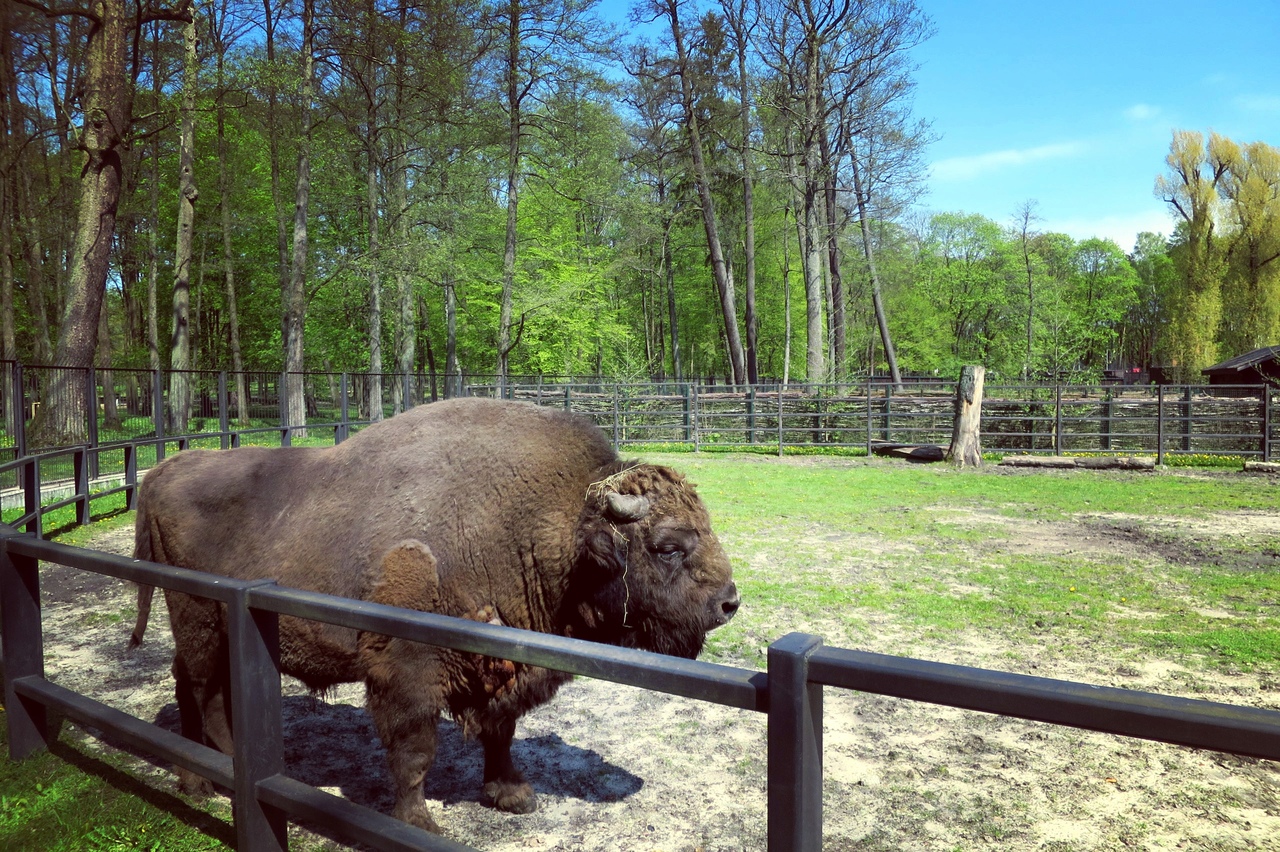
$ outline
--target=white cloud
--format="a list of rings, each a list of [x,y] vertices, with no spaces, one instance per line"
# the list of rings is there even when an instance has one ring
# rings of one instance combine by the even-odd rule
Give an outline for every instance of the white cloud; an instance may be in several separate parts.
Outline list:
[[[1142,122],[1149,121],[1158,117],[1161,113],[1160,108],[1144,103],[1139,103],[1128,108],[1124,112],[1125,117],[1134,122]]]
[[[1234,98],[1236,106],[1249,112],[1258,112],[1269,113],[1280,112],[1280,96],[1272,95],[1241,95]]]
[[[1139,211],[1084,218],[1047,218],[1039,224],[1039,230],[1066,233],[1078,241],[1095,237],[1113,240],[1124,252],[1131,252],[1135,245],[1137,234],[1144,231],[1170,236],[1174,227],[1174,221],[1171,215],[1158,204]]]
[[[934,179],[944,181],[958,181],[969,180],[988,174],[1048,160],[1069,158],[1084,153],[1085,147],[1081,142],[1066,142],[1021,149],[1011,149],[976,155],[947,158],[932,163],[932,175]]]

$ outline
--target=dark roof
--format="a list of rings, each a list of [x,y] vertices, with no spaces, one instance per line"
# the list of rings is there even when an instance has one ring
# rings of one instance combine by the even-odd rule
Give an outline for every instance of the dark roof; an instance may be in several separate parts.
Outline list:
[[[1203,369],[1202,373],[1207,374],[1222,372],[1240,371],[1274,360],[1280,363],[1280,345],[1263,347]]]

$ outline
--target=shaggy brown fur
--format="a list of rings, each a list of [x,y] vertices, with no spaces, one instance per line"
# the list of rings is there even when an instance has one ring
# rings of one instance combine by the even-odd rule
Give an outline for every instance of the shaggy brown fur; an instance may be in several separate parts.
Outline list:
[[[669,468],[620,462],[598,428],[583,417],[516,403],[461,399],[420,407],[362,431],[337,447],[186,451],[154,467],[141,486],[135,538],[136,557],[241,578],[276,578],[282,585],[694,658],[706,633],[730,619],[739,603],[730,568],[693,486]],[[396,789],[395,816],[430,830],[438,830],[422,799],[422,781],[434,758],[437,715],[448,711],[485,746],[484,795],[500,809],[526,813],[537,807],[533,792],[511,761],[510,746],[517,718],[552,697],[569,676],[561,673],[285,617],[280,624],[281,668],[315,690],[358,679],[367,682],[368,706],[386,750]],[[173,668],[184,735],[230,752],[229,664],[223,611],[206,600],[168,591],[166,597],[176,648]],[[142,640],[150,590],[142,589],[135,639]],[[185,787],[206,783],[183,772]]]

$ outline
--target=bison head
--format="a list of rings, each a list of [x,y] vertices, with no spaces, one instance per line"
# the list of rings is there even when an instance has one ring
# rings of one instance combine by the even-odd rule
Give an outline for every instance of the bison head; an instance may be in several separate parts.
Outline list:
[[[588,491],[577,534],[580,569],[577,610],[585,638],[692,658],[701,650],[706,632],[727,623],[734,616],[740,601],[728,561],[710,525],[708,513],[692,487],[680,474],[659,465],[632,464],[597,480]]]

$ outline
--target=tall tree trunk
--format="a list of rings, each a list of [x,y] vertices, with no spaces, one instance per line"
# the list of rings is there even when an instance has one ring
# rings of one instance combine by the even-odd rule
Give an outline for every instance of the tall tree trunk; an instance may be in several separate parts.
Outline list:
[[[241,425],[248,425],[248,399],[241,344],[236,289],[232,234],[231,191],[227,161],[228,153],[225,133],[224,70],[224,46],[218,43],[215,47],[217,54],[217,90],[218,98],[216,112],[221,225],[223,245],[223,262],[224,282],[229,326],[230,348],[234,385],[231,403],[236,412],[236,422]]]
[[[308,255],[307,223],[310,188],[310,165],[314,84],[314,0],[304,0],[301,60],[301,84],[302,130],[299,143],[291,265],[284,323],[286,332],[284,339],[285,388],[288,423],[283,425],[292,428],[292,437],[306,438],[304,334],[306,299],[305,289]]]
[[[19,206],[18,213],[19,221],[25,224],[23,239],[26,268],[26,291],[28,307],[35,325],[33,332],[33,352],[37,363],[46,364],[52,362],[53,350],[47,299],[49,288],[47,271],[39,225],[39,218],[34,211],[35,203],[30,170],[20,169],[17,178],[19,186],[15,196]]]
[[[445,397],[450,398],[460,393],[462,380],[457,354],[457,301],[452,264],[450,269],[446,272],[446,280],[444,286],[444,298],[446,325]]]
[[[756,312],[756,277],[753,158],[751,152],[751,92],[747,66],[747,56],[750,45],[750,26],[746,18],[747,0],[737,0],[735,4],[723,3],[725,19],[733,33],[737,63],[740,106],[741,153],[743,189],[745,301],[744,325],[746,338],[745,363],[748,382],[753,385],[759,383],[758,346],[759,321]]]
[[[271,179],[271,191],[277,226],[277,271],[282,309],[282,340],[288,340],[288,319],[290,312],[290,256],[289,221],[284,195],[281,167],[278,94],[276,81],[275,32],[280,22],[274,16],[273,0],[263,0],[264,12],[265,51],[267,68],[267,132]]]
[[[365,133],[367,169],[366,178],[368,229],[368,272],[370,301],[368,318],[369,366],[367,411],[370,421],[375,422],[383,420],[383,408],[382,295],[380,243],[380,212],[378,182],[378,132],[376,67],[374,60],[374,37],[376,14],[375,4],[371,1],[368,8],[370,42],[366,59],[366,128]]]
[[[159,241],[158,233],[159,213],[159,166],[161,154],[159,133],[152,136],[152,147],[150,161],[150,179],[149,210],[150,214],[148,272],[146,303],[147,347],[150,370],[158,372],[161,366],[159,350],[158,311]],[[160,74],[152,73],[152,106],[158,109],[161,96]],[[152,42],[153,62],[159,62],[160,49],[159,22],[153,25]]]
[[[786,213],[789,208],[784,207],[783,246],[784,250],[783,273],[784,305],[784,348],[782,386],[787,387],[789,383],[792,339],[791,282],[791,268],[790,264],[789,239],[786,232]]]
[[[822,312],[823,292],[821,253],[816,241],[816,208],[812,191],[812,184],[807,177],[809,170],[806,165],[804,176],[798,172],[793,149],[793,139],[787,138],[787,161],[794,205],[794,214],[806,303],[806,382],[819,383],[825,379],[825,348]]]
[[[875,259],[873,243],[867,211],[867,198],[862,185],[860,169],[855,150],[851,150],[851,164],[854,183],[854,192],[858,210],[860,231],[863,248],[872,290],[873,307],[882,344],[888,364],[894,388],[902,391],[902,381],[887,321]],[[874,362],[869,365],[869,372],[874,375]]]
[[[409,183],[406,126],[410,120],[405,75],[406,62],[403,39],[398,38],[394,40],[393,92],[396,127],[392,130],[389,142],[390,152],[391,209],[394,216],[392,224],[396,238],[395,273],[397,300],[396,329],[396,355],[397,371],[403,378],[396,383],[410,398],[401,400],[401,408],[406,409],[413,405],[417,334],[413,280],[409,266]],[[400,31],[406,31],[408,24],[408,0],[400,0],[398,7]]]
[[[190,19],[184,24],[184,71],[179,158],[179,192],[176,241],[169,385],[169,434],[186,434],[191,403],[191,367],[190,300],[194,218],[198,194],[194,174],[194,132],[195,90],[198,83],[198,65],[195,14],[189,3],[184,5]]]
[[[66,306],[63,313],[54,360],[58,365],[75,368],[91,368],[97,343],[99,317],[108,271],[122,176],[122,153],[131,121],[132,82],[125,68],[129,47],[124,0],[94,0],[89,9],[97,20],[89,39],[83,97],[85,124],[79,143],[86,156],[80,179],[80,203]],[[84,383],[78,370],[61,371],[30,435],[34,446],[49,446],[83,439],[88,406]]]
[[[505,382],[509,367],[509,355],[514,345],[511,339],[515,269],[517,246],[518,200],[521,156],[522,116],[522,101],[518,78],[521,43],[521,5],[519,0],[511,0],[507,7],[506,101],[509,118],[506,187],[506,226],[503,259],[497,359],[497,374],[499,383]]]
[[[830,292],[830,319],[832,350],[832,370],[837,381],[844,380],[847,371],[846,344],[847,323],[845,306],[846,296],[841,269],[841,256],[839,236],[841,225],[836,195],[834,167],[825,133],[823,136],[822,150],[824,179],[823,184],[826,231],[826,243]]]
[[[409,394],[409,399],[400,399],[400,410],[407,410],[413,403],[416,348],[416,330],[413,279],[408,266],[409,221],[408,208],[408,179],[407,158],[403,141],[396,129],[392,141],[392,207],[396,216],[394,223],[397,244],[395,274],[397,299],[396,328],[396,360],[400,395]]]
[[[17,211],[17,175],[20,154],[15,133],[15,118],[12,113],[17,108],[16,89],[10,21],[11,8],[7,3],[0,11],[0,147],[0,271],[0,360],[15,361],[17,357],[14,305],[14,223]],[[0,390],[0,397],[4,400],[3,425],[12,436],[15,422],[16,407],[12,392],[6,387]]]
[[[112,365],[112,345],[110,333],[109,311],[105,305],[100,314],[98,341],[97,364],[102,370],[97,374],[103,389],[103,426],[107,429],[119,431],[123,428],[117,405],[114,383],[110,369]]]
[[[736,299],[733,282],[728,270],[718,230],[713,199],[710,190],[700,131],[694,104],[694,95],[687,68],[687,58],[678,11],[679,0],[667,0],[664,7],[671,26],[681,84],[682,108],[696,185],[714,278],[720,300],[721,311],[734,384],[746,384],[745,358],[736,315]]]

